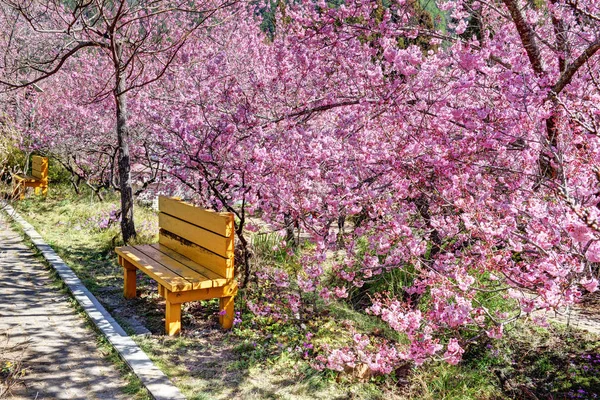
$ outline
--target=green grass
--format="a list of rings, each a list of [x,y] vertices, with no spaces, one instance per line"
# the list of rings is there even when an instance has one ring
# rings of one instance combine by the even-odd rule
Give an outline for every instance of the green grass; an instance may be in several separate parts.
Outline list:
[[[393,330],[387,323],[383,322],[380,318],[357,311],[345,303],[337,302],[330,304],[329,308],[332,317],[332,321],[348,320],[351,321],[358,331],[365,333],[380,335],[385,338],[391,340],[401,343],[407,343],[405,336]]]
[[[412,390],[416,398],[433,400],[438,399],[457,400],[478,399],[482,400],[499,399],[505,398],[501,390],[497,387],[494,376],[490,373],[484,370],[471,368],[464,366],[454,366],[440,362],[418,371],[414,376]]]
[[[553,399],[592,399],[600,393],[600,342],[597,336],[557,325],[553,325],[545,329],[519,321],[503,339],[493,342],[484,338],[470,347],[464,355],[463,362],[455,367],[442,362],[433,363],[415,371],[410,388],[411,397],[421,399],[503,399],[507,398],[520,399],[526,398]]]

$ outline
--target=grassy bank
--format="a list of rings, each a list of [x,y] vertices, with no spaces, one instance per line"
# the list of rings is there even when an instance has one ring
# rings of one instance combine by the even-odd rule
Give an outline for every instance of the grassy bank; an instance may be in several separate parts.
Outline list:
[[[361,376],[353,371],[340,374],[316,370],[294,349],[301,345],[305,334],[301,325],[279,324],[253,317],[243,308],[245,294],[241,291],[236,308],[243,311],[242,322],[229,332],[223,332],[218,326],[216,301],[185,303],[183,310],[183,336],[173,338],[164,336],[164,301],[158,296],[156,282],[139,274],[138,299],[126,300],[122,297],[122,269],[117,265],[113,248],[120,243],[118,222],[114,219],[119,197],[109,193],[104,202],[99,202],[89,192],[76,197],[68,187],[53,186],[47,199],[29,197],[15,205],[18,210],[73,269],[91,291],[129,332],[143,349],[190,399],[242,398],[247,399],[416,399],[533,399],[592,398],[600,392],[600,345],[596,336],[556,326],[541,329],[523,322],[508,328],[506,338],[496,342],[481,339],[469,348],[462,363],[456,366],[433,362],[419,368],[408,366],[398,369],[388,377]],[[379,320],[357,312],[346,305],[334,304],[309,327],[321,342],[335,346],[347,340],[349,328],[377,335],[392,335]],[[156,241],[157,215],[150,209],[138,206],[134,212],[140,243]],[[141,325],[148,329],[152,335],[135,335]]]

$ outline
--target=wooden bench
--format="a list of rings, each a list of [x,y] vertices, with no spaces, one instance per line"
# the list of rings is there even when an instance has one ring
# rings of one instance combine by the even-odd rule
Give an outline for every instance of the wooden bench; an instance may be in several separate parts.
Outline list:
[[[24,175],[14,174],[12,175],[14,184],[12,195],[13,200],[17,198],[22,199],[25,197],[25,192],[27,187],[33,187],[36,195],[42,194],[42,195],[46,196],[48,191],[48,157],[34,156],[32,158],[31,175]]]
[[[224,329],[232,328],[234,315],[234,297],[237,292],[237,284],[234,279],[234,221],[232,213],[218,213],[196,207],[178,200],[160,196],[159,201],[159,243],[149,245],[127,246],[116,248],[120,265],[124,268],[124,297],[133,299],[136,295],[136,270],[139,269],[156,281],[159,285],[158,292],[166,301],[165,331],[169,335],[175,335],[181,331],[181,304],[185,302],[219,298],[219,321]]]

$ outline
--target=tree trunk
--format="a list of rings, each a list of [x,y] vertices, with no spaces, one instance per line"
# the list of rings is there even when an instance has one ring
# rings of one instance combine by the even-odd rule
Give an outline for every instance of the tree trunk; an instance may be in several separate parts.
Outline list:
[[[115,62],[116,66],[116,88],[114,93],[116,104],[116,111],[117,123],[116,127],[119,150],[118,166],[119,182],[121,194],[121,230],[124,242],[128,243],[131,239],[136,237],[136,232],[133,217],[133,194],[131,184],[129,145],[129,130],[127,124],[127,102],[125,90],[125,79],[124,72],[121,67],[120,62]],[[120,60],[120,45],[117,45],[117,53]]]
[[[294,234],[294,228],[295,222],[292,218],[291,214],[289,213],[285,213],[284,216],[284,221],[286,233],[286,237],[285,238],[287,246],[293,249],[296,249],[297,245]]]

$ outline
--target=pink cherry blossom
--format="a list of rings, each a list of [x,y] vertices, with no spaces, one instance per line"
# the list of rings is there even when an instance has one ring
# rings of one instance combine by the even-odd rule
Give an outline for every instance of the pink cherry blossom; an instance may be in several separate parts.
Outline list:
[[[448,341],[447,349],[443,356],[444,360],[445,360],[449,363],[454,365],[459,363],[461,359],[464,352],[464,350],[458,343],[458,339],[453,338]]]

